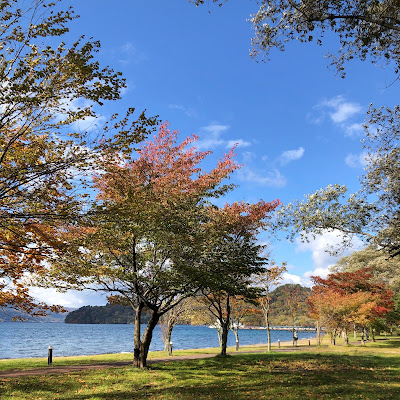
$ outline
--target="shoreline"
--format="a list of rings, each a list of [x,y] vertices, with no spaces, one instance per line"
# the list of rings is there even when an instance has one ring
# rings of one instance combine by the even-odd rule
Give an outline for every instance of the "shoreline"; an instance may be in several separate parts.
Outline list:
[[[293,346],[293,341],[281,341],[280,346],[284,348],[307,347],[310,340],[310,346],[314,346],[317,335],[309,338],[298,339],[296,346]],[[133,352],[125,352],[111,353],[84,354],[68,356],[55,356],[54,359],[82,358],[121,355],[133,354]],[[219,347],[206,347],[202,348],[176,349],[173,352],[191,352],[199,354],[217,354],[219,350]],[[239,351],[235,351],[235,346],[228,346],[227,349],[234,354],[248,348],[256,348],[267,349],[268,345],[267,343],[258,343],[254,344],[247,344],[239,347]],[[42,357],[34,357],[12,358],[4,358],[0,359],[1,362],[24,360],[42,360],[48,358],[44,356]],[[167,353],[162,350],[155,350],[153,351],[149,351],[149,360],[151,360],[151,354],[157,355],[159,353]],[[271,343],[272,350],[278,350],[278,340]],[[212,351],[212,353],[206,351],[202,353],[202,350]],[[322,338],[325,335],[321,335]]]
[[[99,330],[95,325],[86,326],[77,330],[77,337],[82,337],[83,341],[77,347],[71,339],[74,330],[67,330],[68,336],[62,329],[60,334],[57,328],[47,340],[39,340],[33,349],[27,349],[24,341],[13,348],[11,335],[13,329],[9,330],[9,338],[11,347],[5,347],[1,353],[0,360],[39,359],[47,357],[47,350],[49,345],[53,345],[53,357],[87,357],[99,355],[112,354],[116,355],[126,353],[130,355],[133,351],[133,341],[131,337],[129,327],[123,327],[121,337],[124,341],[122,345],[116,345],[115,338],[108,335],[105,343],[104,338],[105,329],[109,325],[101,325]],[[173,332],[174,352],[186,350],[197,353],[219,348],[216,331],[205,326],[191,326],[195,331],[188,329],[178,329],[175,338]],[[267,339],[266,330],[240,329],[239,334],[239,342],[241,348],[245,347],[252,348],[256,347],[267,348]],[[290,331],[271,331],[272,347],[277,348],[279,338],[281,346],[289,346],[292,342],[292,335]],[[310,339],[315,339],[317,331],[304,331],[299,333],[298,345],[305,343]],[[160,338],[156,337],[149,354],[161,352],[164,347],[161,343]],[[231,333],[228,343],[228,348],[235,348],[234,338]],[[200,335],[198,340],[193,339],[195,333]],[[25,326],[20,332],[30,332]],[[48,332],[49,328],[45,326],[44,333]],[[91,335],[94,327],[96,335]],[[27,339],[31,337],[31,333],[27,333]],[[91,334],[84,337],[82,333]],[[98,342],[101,336],[103,342]],[[117,328],[116,333],[121,332]]]

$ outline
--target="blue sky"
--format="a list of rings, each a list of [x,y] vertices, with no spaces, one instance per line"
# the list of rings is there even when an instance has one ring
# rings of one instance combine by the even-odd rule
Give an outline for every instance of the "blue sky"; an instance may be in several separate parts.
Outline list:
[[[257,8],[256,2],[231,0],[220,8],[212,4],[196,7],[187,0],[122,0],[111,2],[104,0],[70,1],[80,18],[70,25],[72,39],[84,34],[100,41],[102,46],[98,56],[100,62],[122,72],[128,84],[121,101],[107,104],[97,110],[105,119],[115,112],[123,112],[128,107],[134,107],[139,111],[147,108],[148,115],[158,115],[164,121],[169,121],[171,129],[179,130],[182,138],[194,133],[200,136],[198,144],[201,150],[212,150],[209,167],[236,142],[237,162],[245,164],[230,180],[240,186],[226,197],[226,201],[244,200],[250,202],[278,199],[285,203],[334,183],[346,184],[353,191],[357,190],[359,176],[363,173],[364,159],[361,141],[363,133],[361,126],[370,104],[377,106],[395,104],[396,85],[391,85],[394,79],[393,68],[354,61],[347,65],[347,77],[343,79],[336,75],[325,56],[328,50],[332,52],[338,47],[334,37],[327,38],[323,47],[313,44],[290,43],[285,52],[273,51],[268,62],[256,62],[250,58],[252,27],[246,20]],[[288,262],[288,271],[283,282],[308,284],[308,275],[317,274],[324,275],[335,260],[324,251],[328,243],[338,239],[331,232],[307,244],[274,240],[271,246],[276,262]],[[68,306],[77,307],[88,304],[101,304],[106,302],[98,296],[72,292],[63,295],[50,291],[51,298]],[[37,295],[48,300],[49,292],[36,290]]]

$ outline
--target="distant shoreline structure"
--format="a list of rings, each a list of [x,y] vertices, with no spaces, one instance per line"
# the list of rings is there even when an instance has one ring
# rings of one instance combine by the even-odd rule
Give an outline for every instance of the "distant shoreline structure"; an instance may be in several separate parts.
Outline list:
[[[277,331],[281,330],[282,331],[294,331],[292,330],[301,331],[317,331],[317,327],[302,327],[294,326],[296,327],[290,326],[272,326],[271,325],[270,330]],[[268,329],[264,326],[246,326],[244,325],[239,327],[240,330],[246,329],[251,330],[264,330]],[[217,328],[215,326],[211,325],[207,326],[213,329]]]

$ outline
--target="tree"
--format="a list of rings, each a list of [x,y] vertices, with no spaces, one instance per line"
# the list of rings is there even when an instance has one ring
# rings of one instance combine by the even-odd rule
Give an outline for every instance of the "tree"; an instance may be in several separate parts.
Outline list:
[[[400,290],[400,278],[398,272],[400,268],[400,261],[398,257],[394,258],[388,258],[387,255],[380,250],[375,246],[369,246],[359,251],[356,251],[349,255],[341,258],[331,269],[334,272],[354,272],[363,268],[369,268],[374,277],[375,280],[379,282],[383,282],[389,289],[398,294]]]
[[[57,223],[76,213],[80,203],[74,198],[72,179],[77,170],[87,165],[90,152],[83,132],[76,131],[75,122],[95,118],[94,105],[101,105],[104,101],[118,99],[120,90],[126,85],[118,73],[107,67],[102,69],[94,57],[100,46],[99,42],[87,41],[82,37],[70,45],[64,42],[68,29],[68,23],[76,17],[71,9],[60,10],[56,2],[37,0],[22,2],[15,0],[4,0],[0,5],[0,161],[0,215],[1,219],[0,246],[0,307],[9,306],[37,315],[45,313],[47,306],[42,303],[38,305],[30,295],[22,277],[30,273],[44,274],[43,261],[55,251],[59,250],[62,244],[57,238]]]
[[[288,297],[286,298],[288,311],[294,331],[297,322],[297,318],[302,305],[306,302],[307,297],[305,293],[301,288],[299,284],[293,286]]]
[[[279,229],[283,227],[292,229],[293,236],[298,233],[307,241],[307,233],[318,234],[327,230],[338,230],[344,234],[344,245],[348,244],[351,240],[352,235],[358,235],[384,249],[391,258],[400,255],[399,166],[399,141],[400,107],[375,109],[371,106],[365,127],[366,131],[365,149],[368,153],[368,173],[361,179],[361,190],[357,193],[347,195],[347,187],[340,185],[331,185],[308,196],[302,201],[296,201],[281,210],[281,222]],[[325,35],[330,36],[331,31],[339,40],[339,49],[331,54],[332,63],[343,76],[346,62],[354,58],[374,62],[394,62],[398,74],[400,62],[399,40],[400,36],[400,12],[397,0],[352,0],[346,1],[328,0],[259,0],[260,9],[251,19],[255,32],[252,55],[256,57],[261,54],[264,59],[268,58],[271,49],[276,48],[283,51],[286,44],[294,40],[305,42],[315,41],[321,46]],[[205,0],[193,0],[196,5],[204,4]],[[214,3],[223,4],[222,0],[213,0]],[[376,201],[370,201],[375,195],[379,196]]]
[[[159,320],[159,324],[161,331],[161,337],[164,344],[164,351],[169,351],[169,346],[171,342],[172,333],[173,329],[180,319],[185,315],[188,304],[187,297],[184,300],[178,303],[172,308],[161,316]]]
[[[97,202],[89,212],[81,236],[72,230],[67,233],[66,240],[71,243],[66,254],[55,263],[53,268],[55,276],[70,285],[108,292],[110,301],[131,306],[135,311],[134,354],[134,366],[145,367],[154,329],[162,315],[199,290],[203,273],[201,254],[205,245],[202,224],[206,211],[206,199],[224,194],[230,187],[220,183],[238,166],[233,160],[233,150],[226,154],[210,172],[203,171],[198,165],[211,153],[197,151],[194,147],[187,149],[198,138],[194,136],[176,144],[178,132],[171,132],[164,123],[152,139],[143,143],[135,160],[131,162],[131,155],[111,154],[104,161],[104,172],[94,178],[94,188],[98,190]],[[141,336],[140,317],[145,307],[150,316],[146,329]]]
[[[231,321],[229,329],[233,332],[235,336],[236,345],[236,349],[238,352],[240,343],[239,342],[239,330],[243,325],[243,324],[248,317],[257,313],[258,311],[255,306],[254,302],[245,301],[247,300],[242,297],[231,298],[230,304],[231,308]]]
[[[278,266],[273,264],[268,268],[267,268],[262,272],[254,276],[254,284],[262,290],[261,295],[258,300],[259,304],[264,315],[265,323],[267,330],[267,335],[268,351],[271,351],[270,319],[271,297],[271,293],[272,287],[278,285],[282,279],[282,275],[286,270],[286,266]]]
[[[369,123],[366,127],[367,137],[364,143],[364,147],[368,154],[367,161],[366,174],[360,178],[361,190],[348,196],[346,187],[337,184],[321,189],[310,195],[305,196],[304,200],[286,204],[279,212],[279,220],[276,227],[287,229],[291,232],[287,237],[293,239],[298,232],[303,240],[308,240],[309,234],[314,236],[324,232],[338,230],[342,235],[344,245],[348,245],[354,236],[358,236],[369,244],[374,245],[392,258],[400,256],[400,226],[399,222],[400,210],[400,151],[398,146],[400,131],[400,108],[396,107],[392,110],[384,108],[370,111]]]
[[[393,308],[393,303],[392,299],[393,293],[382,284],[373,282],[373,276],[369,269],[365,268],[354,272],[342,272],[331,274],[325,279],[316,276],[312,277],[315,284],[312,289],[312,294],[307,301],[310,308],[310,314],[319,321],[327,326],[331,333],[331,338],[334,344],[334,339],[339,330],[341,330],[347,333],[351,327],[356,326],[364,327],[369,326],[378,318],[386,314],[389,310]]]
[[[309,299],[310,314],[330,332],[331,339],[331,343],[335,344],[336,335],[341,332],[345,332],[347,338],[349,331],[355,326],[367,326],[375,317],[373,311],[376,307],[376,303],[373,296],[370,293],[361,291],[350,293],[339,292],[332,288],[326,288],[322,291],[316,291]]]
[[[226,355],[227,339],[229,328],[231,324],[231,300],[238,296],[249,300],[257,298],[258,289],[250,285],[252,275],[259,273],[266,260],[261,254],[264,247],[257,243],[257,234],[268,227],[268,219],[272,211],[280,205],[279,199],[269,203],[262,201],[255,204],[240,203],[226,204],[224,208],[210,207],[210,221],[204,225],[207,236],[203,265],[204,274],[202,291],[209,303],[209,309],[216,319],[221,330],[221,355]]]
[[[293,326],[293,316],[290,307],[290,298],[293,294],[293,292],[299,292],[298,297],[305,300],[311,293],[311,289],[307,287],[304,287],[298,284],[284,284],[275,288],[271,293],[270,321],[271,325],[280,325]],[[304,300],[297,303],[296,316],[296,324],[300,326],[307,326],[312,327],[314,322],[307,317],[308,309]]]
[[[332,62],[340,74],[344,76],[344,63],[357,57],[363,61],[369,59],[375,63],[385,60],[388,62],[393,61],[396,65],[396,73],[398,73],[400,64],[400,13],[397,0],[349,0],[345,1],[331,0],[259,0],[260,7],[257,13],[251,16],[250,21],[253,26],[254,32],[252,56],[256,57],[261,54],[263,59],[268,59],[270,51],[275,48],[281,51],[285,51],[285,45],[294,40],[306,43],[315,41],[319,45],[323,44],[324,37],[333,32],[338,39],[339,45],[336,54],[330,54]],[[206,0],[191,0],[197,5],[203,4]],[[214,3],[223,4],[222,0],[213,0]]]

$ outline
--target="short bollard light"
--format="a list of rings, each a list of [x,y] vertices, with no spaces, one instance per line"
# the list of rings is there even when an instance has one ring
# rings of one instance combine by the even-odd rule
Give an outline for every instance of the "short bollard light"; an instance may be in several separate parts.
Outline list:
[[[172,356],[172,349],[173,343],[171,340],[169,343],[169,356]]]
[[[280,348],[280,340],[278,338],[278,348]]]
[[[54,347],[50,346],[48,348],[48,365],[51,366],[52,364],[53,352],[53,348]]]

